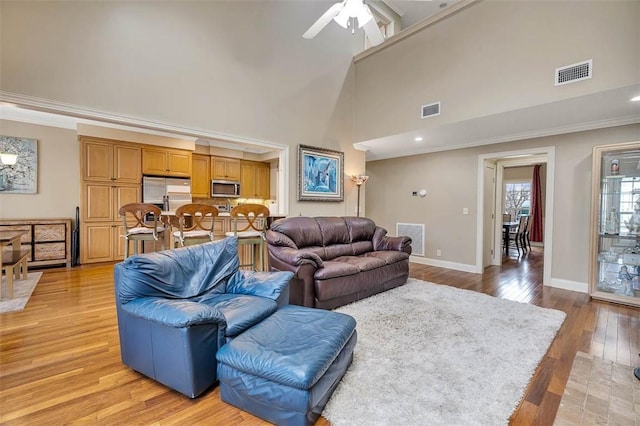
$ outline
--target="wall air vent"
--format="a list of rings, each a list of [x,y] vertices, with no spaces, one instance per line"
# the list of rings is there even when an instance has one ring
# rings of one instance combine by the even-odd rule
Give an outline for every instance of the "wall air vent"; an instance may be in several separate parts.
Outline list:
[[[440,102],[430,104],[421,106],[421,118],[431,117],[433,116],[440,115]]]
[[[396,236],[409,236],[412,240],[412,255],[424,256],[424,230],[425,224],[396,223]]]
[[[555,76],[555,84],[556,86],[575,82],[591,78],[592,76],[592,60],[588,60],[583,62],[559,68],[556,69]]]

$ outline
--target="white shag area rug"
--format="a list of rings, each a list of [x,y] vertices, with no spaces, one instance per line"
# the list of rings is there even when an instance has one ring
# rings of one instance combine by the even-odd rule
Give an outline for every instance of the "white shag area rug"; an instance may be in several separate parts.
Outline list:
[[[471,291],[410,279],[405,285],[335,310],[350,315],[357,320],[358,341],[355,349],[353,362],[322,414],[333,426],[380,425],[465,425],[505,425],[519,403],[536,368],[549,347],[566,316],[564,312],[506,300]]]
[[[8,294],[8,288],[6,278],[6,276],[2,276],[1,280],[2,290],[2,295],[0,301],[0,313],[10,312],[23,310],[43,273],[41,272],[29,272],[26,280],[21,279],[13,281],[13,298],[9,299]]]

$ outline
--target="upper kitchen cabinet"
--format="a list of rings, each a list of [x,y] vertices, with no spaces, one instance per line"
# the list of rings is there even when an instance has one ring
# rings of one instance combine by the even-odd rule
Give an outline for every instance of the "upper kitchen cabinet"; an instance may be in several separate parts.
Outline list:
[[[192,154],[190,151],[153,147],[146,147],[142,149],[142,173],[145,175],[183,177],[191,178]]]
[[[211,179],[215,180],[219,180],[240,181],[240,160],[231,158],[211,156]]]
[[[192,198],[210,198],[210,155],[194,154],[192,156],[192,179],[191,186]]]
[[[141,151],[140,147],[132,144],[120,143],[116,143],[111,141],[87,137],[80,137],[82,152],[82,159],[81,163],[82,167],[83,180],[90,181],[112,182],[123,183],[141,183]]]
[[[249,161],[241,161],[241,197],[251,198],[270,199],[270,166],[268,163]]]

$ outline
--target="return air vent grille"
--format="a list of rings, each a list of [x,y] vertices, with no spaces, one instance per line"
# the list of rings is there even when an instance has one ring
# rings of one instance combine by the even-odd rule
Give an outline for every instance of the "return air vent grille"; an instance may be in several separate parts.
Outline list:
[[[555,84],[556,86],[575,82],[591,78],[592,76],[592,60],[588,60],[580,63],[567,66],[556,69],[556,73]]]
[[[440,115],[440,102],[430,104],[421,106],[421,118],[423,118],[435,116]]]
[[[412,255],[424,256],[424,224],[396,223],[396,236],[409,236],[412,240]]]

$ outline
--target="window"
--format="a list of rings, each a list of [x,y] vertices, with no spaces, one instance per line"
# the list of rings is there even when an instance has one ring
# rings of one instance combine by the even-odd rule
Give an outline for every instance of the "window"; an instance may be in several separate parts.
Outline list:
[[[531,181],[521,181],[519,182],[509,182],[505,183],[504,213],[511,215],[512,220],[516,221],[523,215],[530,215]]]

